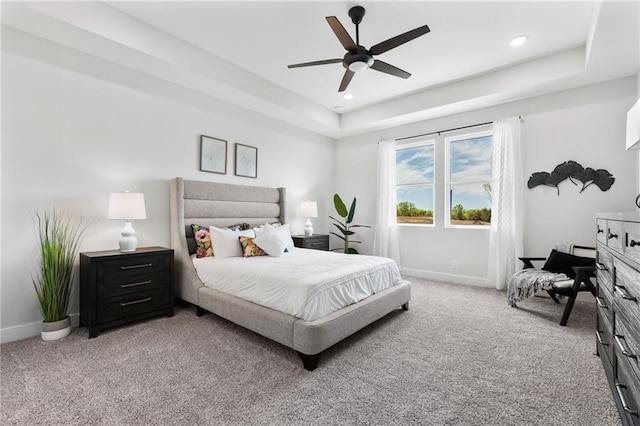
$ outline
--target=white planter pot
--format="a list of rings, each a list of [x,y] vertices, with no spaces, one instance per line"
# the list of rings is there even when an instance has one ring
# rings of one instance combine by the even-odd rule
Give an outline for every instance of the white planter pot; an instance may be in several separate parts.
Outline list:
[[[62,320],[54,322],[43,322],[42,325],[41,338],[45,341],[50,341],[60,339],[69,335],[71,331],[71,327],[70,318],[68,317]]]

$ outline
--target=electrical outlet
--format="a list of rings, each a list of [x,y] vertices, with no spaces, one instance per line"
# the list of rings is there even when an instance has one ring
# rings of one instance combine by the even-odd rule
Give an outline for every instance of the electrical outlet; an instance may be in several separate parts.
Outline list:
[[[451,265],[452,269],[458,269],[458,260],[452,260],[452,264]]]

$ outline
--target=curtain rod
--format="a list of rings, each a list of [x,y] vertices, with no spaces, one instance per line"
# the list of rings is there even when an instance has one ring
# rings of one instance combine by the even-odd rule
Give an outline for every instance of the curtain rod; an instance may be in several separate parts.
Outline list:
[[[486,125],[494,123],[490,121],[491,122],[486,122],[480,123],[464,126],[453,128],[438,131],[427,133],[409,136],[395,139],[395,141],[401,141],[414,138],[427,136],[436,134],[439,135],[442,133],[458,130],[481,126]],[[521,121],[523,117],[519,115],[518,117]]]

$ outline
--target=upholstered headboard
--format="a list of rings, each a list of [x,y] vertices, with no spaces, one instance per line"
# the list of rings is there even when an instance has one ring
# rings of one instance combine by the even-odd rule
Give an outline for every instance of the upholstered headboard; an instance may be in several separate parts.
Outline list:
[[[176,296],[193,303],[197,303],[197,288],[202,286],[189,257],[190,253],[195,253],[195,242],[191,225],[214,226],[222,227],[240,223],[259,224],[277,222],[286,223],[286,188],[271,188],[189,180],[178,177],[170,180],[171,245],[175,252],[176,265]]]

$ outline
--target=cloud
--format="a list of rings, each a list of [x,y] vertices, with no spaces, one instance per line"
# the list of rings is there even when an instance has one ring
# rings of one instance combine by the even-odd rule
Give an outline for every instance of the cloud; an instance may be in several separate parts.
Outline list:
[[[433,182],[434,168],[434,149],[432,144],[424,146],[399,150],[396,153],[396,175],[398,184],[408,184]]]

